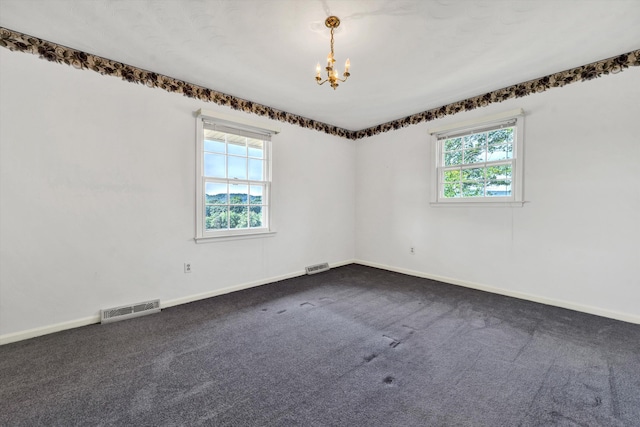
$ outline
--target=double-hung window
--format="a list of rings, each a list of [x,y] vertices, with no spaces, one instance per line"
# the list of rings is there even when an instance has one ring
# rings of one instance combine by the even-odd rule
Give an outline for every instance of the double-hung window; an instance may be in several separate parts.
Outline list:
[[[270,143],[272,130],[223,119],[220,114],[204,114],[200,109],[198,117],[198,150],[196,239],[257,235],[270,233],[271,148]]]
[[[523,122],[523,110],[516,110],[481,120],[452,125],[430,130],[433,140],[435,168],[432,203],[445,205],[478,204],[494,205],[498,203],[519,206],[523,204]]]

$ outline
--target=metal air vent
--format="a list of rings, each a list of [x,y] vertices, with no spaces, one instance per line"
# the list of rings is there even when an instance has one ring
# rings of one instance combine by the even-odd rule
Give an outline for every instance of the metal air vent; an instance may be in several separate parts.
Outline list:
[[[309,275],[327,271],[330,269],[328,263],[320,263],[322,264],[318,264],[310,266],[305,267],[306,270],[306,274]]]
[[[101,309],[101,323],[108,323],[116,321],[123,320],[144,315],[156,313],[161,311],[160,306],[160,299],[117,307],[105,309]]]

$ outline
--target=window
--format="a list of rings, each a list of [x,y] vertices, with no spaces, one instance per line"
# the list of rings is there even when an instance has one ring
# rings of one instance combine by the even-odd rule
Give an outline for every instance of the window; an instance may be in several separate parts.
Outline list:
[[[432,135],[436,162],[432,203],[439,204],[489,204],[501,203],[521,206],[523,202],[522,181],[523,164],[522,159],[522,142],[523,114],[522,110],[517,110],[476,121],[429,130]]]
[[[271,185],[270,130],[222,119],[220,114],[204,115],[200,110],[198,117],[198,134],[197,221],[196,240],[210,238],[263,235],[272,231],[270,227],[270,195]]]

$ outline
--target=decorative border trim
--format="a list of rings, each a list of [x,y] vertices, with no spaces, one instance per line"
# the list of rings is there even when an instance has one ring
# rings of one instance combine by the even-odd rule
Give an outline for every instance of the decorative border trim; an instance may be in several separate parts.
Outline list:
[[[427,122],[464,111],[468,111],[491,104],[505,101],[512,98],[519,98],[576,82],[592,80],[603,75],[616,74],[631,66],[640,66],[640,49],[607,59],[591,63],[500,89],[481,95],[456,102],[422,112],[400,119],[355,132],[355,139],[367,137],[423,122]]]
[[[209,102],[280,121],[319,131],[336,136],[353,139],[353,131],[341,128],[280,110],[177,79],[67,47],[41,39],[0,27],[0,46],[15,51],[30,53],[52,62],[69,65],[78,69],[88,69],[104,75],[118,77],[128,82],[145,85],[151,88],[159,88],[169,92],[182,94],[187,97]]]
[[[209,102],[302,127],[353,140],[359,139],[456,114],[514,98],[518,98],[581,81],[586,81],[605,75],[618,73],[632,66],[640,66],[640,49],[599,61],[500,89],[375,126],[357,131],[352,131],[290,113],[167,76],[142,69],[70,48],[41,39],[0,27],[0,46],[10,50],[31,53],[49,61],[69,65],[79,69],[89,69],[104,75],[115,76],[132,83],[143,84],[152,88],[159,88],[169,92],[180,93],[187,97]]]

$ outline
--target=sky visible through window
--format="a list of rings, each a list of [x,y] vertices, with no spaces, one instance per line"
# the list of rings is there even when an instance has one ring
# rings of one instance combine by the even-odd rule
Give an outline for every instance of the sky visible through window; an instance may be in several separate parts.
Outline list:
[[[244,228],[259,228],[265,226],[265,210],[267,206],[267,185],[266,142],[262,140],[213,130],[206,129],[203,149],[204,185],[205,198],[204,213],[204,225],[206,230],[224,230]]]
[[[234,138],[227,138],[227,144],[224,140],[216,139],[204,139],[204,175],[208,177],[244,181],[262,181],[264,177],[264,148],[263,141],[248,138],[229,135]],[[252,186],[248,189],[246,184],[242,183],[234,184],[230,182],[229,194],[249,194],[255,196],[262,196],[262,186]],[[226,193],[226,184],[206,186],[206,194],[213,196]]]

